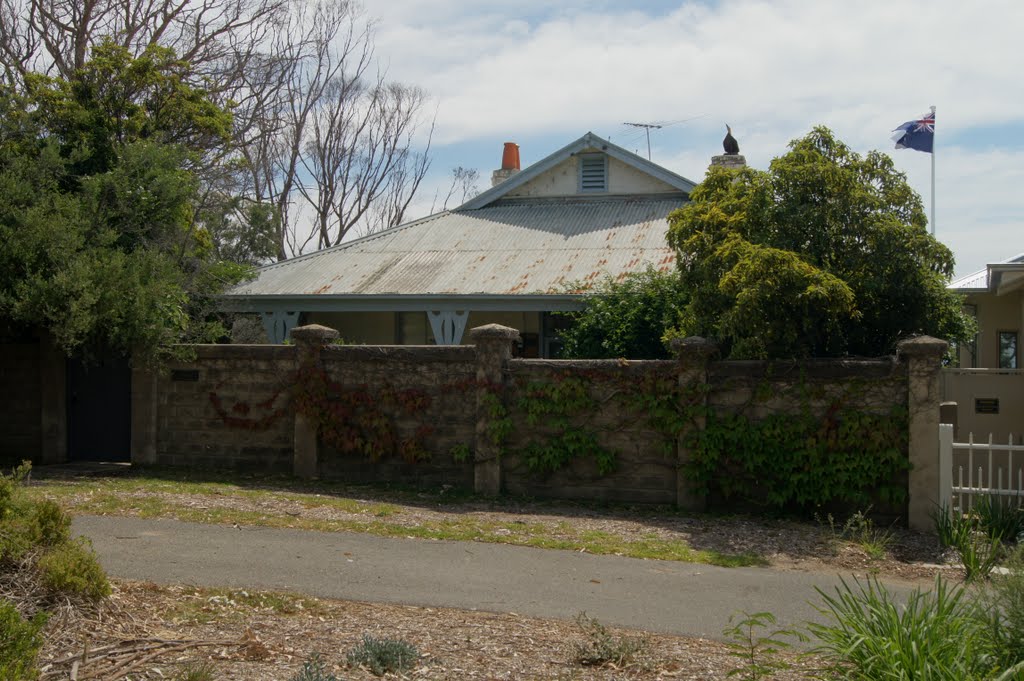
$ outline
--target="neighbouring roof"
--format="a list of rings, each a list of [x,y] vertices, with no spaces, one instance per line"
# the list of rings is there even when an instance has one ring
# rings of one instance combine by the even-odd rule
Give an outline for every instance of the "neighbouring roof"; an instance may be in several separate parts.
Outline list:
[[[988,264],[985,269],[978,271],[955,280],[947,287],[964,293],[998,291],[1004,274],[1021,272],[1024,268],[1024,252],[1002,261]]]
[[[335,295],[478,294],[509,295],[565,292],[565,285],[574,282],[590,283],[606,274],[620,278],[649,264],[666,271],[674,265],[675,254],[666,242],[668,214],[685,203],[684,195],[646,199],[584,197],[556,199],[508,199],[480,209],[449,211],[334,247],[262,268],[256,280],[236,286],[229,296]]]
[[[674,266],[675,253],[667,246],[668,214],[683,205],[696,184],[597,136],[589,133],[457,208],[311,254],[263,267],[255,280],[238,285],[225,296],[228,301],[298,298],[321,301],[420,296],[494,296],[510,300],[539,295],[567,295],[567,286],[577,282],[585,285],[607,275],[620,279],[649,265],[665,271]],[[566,163],[577,154],[600,152],[630,167],[629,172],[655,179],[647,183],[655,193],[610,194],[530,195],[530,182],[565,177]]]

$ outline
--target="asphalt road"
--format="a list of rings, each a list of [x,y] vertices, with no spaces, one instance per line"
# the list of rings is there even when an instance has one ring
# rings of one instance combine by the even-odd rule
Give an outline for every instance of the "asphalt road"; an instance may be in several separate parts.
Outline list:
[[[771,611],[782,626],[794,626],[820,617],[810,602],[820,602],[814,586],[830,591],[840,579],[835,575],[754,568],[732,568],[480,543],[385,538],[358,533],[324,533],[299,530],[248,528],[129,518],[85,516],[74,518],[73,531],[91,538],[103,566],[111,576],[169,584],[285,590],[326,598],[517,613],[522,615],[569,619],[582,610],[604,623],[651,631],[720,639],[732,612]],[[897,585],[896,590],[906,594],[910,589]]]

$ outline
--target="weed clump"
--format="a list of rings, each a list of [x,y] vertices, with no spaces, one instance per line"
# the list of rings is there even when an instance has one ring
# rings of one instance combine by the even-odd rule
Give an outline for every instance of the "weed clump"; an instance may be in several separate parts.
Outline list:
[[[879,560],[885,557],[894,539],[892,530],[877,528],[870,516],[871,506],[865,510],[853,513],[840,526],[832,514],[828,514],[823,522],[815,513],[816,520],[821,524],[827,524],[835,544],[849,542],[859,546],[872,560]]]
[[[323,662],[318,654],[313,654],[309,660],[305,661],[302,667],[296,675],[290,681],[339,681],[337,677],[327,671]]]
[[[411,668],[420,655],[417,648],[404,640],[384,638],[379,639],[365,634],[361,643],[348,653],[347,658],[348,664],[353,667],[364,667],[375,675],[380,676],[386,673],[396,673],[405,671]]]
[[[575,621],[584,637],[584,641],[575,643],[573,659],[576,663],[586,666],[613,666],[621,667],[634,662],[647,647],[647,642],[644,638],[615,636],[595,618],[590,617],[583,611],[576,616]]]
[[[807,637],[800,632],[789,630],[776,630],[762,634],[761,631],[776,624],[776,618],[769,612],[750,613],[743,611],[730,616],[730,626],[723,630],[723,634],[729,638],[729,654],[739,660],[741,665],[729,671],[729,678],[738,676],[745,681],[759,681],[772,678],[775,672],[787,670],[791,667],[779,654],[791,648],[791,644],[783,640],[782,636],[792,636],[805,641]]]

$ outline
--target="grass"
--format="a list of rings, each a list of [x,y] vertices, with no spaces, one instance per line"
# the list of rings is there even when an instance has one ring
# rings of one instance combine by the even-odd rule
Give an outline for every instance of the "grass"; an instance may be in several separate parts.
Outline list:
[[[397,503],[370,501],[354,498],[353,489],[322,483],[304,486],[298,491],[284,487],[298,484],[293,479],[216,478],[195,481],[179,473],[159,472],[137,476],[36,481],[31,489],[34,495],[56,499],[74,514],[127,515],[144,518],[173,518],[188,522],[298,529],[330,532],[349,531],[391,537],[496,543],[649,559],[657,559],[735,567],[767,565],[767,560],[754,554],[696,550],[681,541],[661,539],[651,533],[627,536],[597,531],[577,530],[569,522],[529,523],[518,521],[489,521],[467,514],[413,524],[402,523],[402,502],[428,506],[438,502],[450,503],[452,497],[400,491],[391,492]],[[260,511],[217,505],[225,501],[287,505],[303,509],[298,514],[268,506]],[[317,511],[347,515],[344,519],[314,517]]]
[[[255,591],[235,589],[197,588],[191,587],[186,589],[168,614],[168,620],[191,625],[201,625],[216,621],[240,619],[248,612],[264,612],[285,616],[303,613],[317,613],[323,608],[318,600],[287,592]]]
[[[892,531],[876,527],[869,515],[870,508],[851,514],[840,526],[832,514],[827,515],[825,521],[818,519],[819,525],[827,525],[835,544],[849,543],[858,546],[871,560],[880,560],[885,558],[894,539]]]
[[[967,514],[942,507],[935,510],[932,515],[938,537],[943,546],[952,548],[956,553],[960,563],[964,569],[966,582],[974,582],[988,579],[993,570],[1005,556],[1006,551],[1001,536],[1002,527],[985,525],[986,515],[975,512]]]
[[[202,661],[185,664],[174,678],[174,681],[217,681],[216,670],[213,664],[207,661]]]
[[[890,679],[894,681],[913,681],[921,679],[952,679],[974,681],[993,678],[998,668],[997,649],[983,611],[978,608],[974,594],[961,587],[950,587],[938,576],[931,591],[914,590],[905,602],[899,602],[877,581],[842,583],[832,595],[818,589],[824,603],[818,610],[829,620],[827,624],[810,623],[808,628],[821,644],[813,651],[831,662],[835,677],[859,680]]]

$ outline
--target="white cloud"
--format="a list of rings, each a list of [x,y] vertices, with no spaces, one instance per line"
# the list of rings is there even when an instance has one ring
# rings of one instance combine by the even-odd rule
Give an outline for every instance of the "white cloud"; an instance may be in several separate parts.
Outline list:
[[[376,44],[392,78],[424,86],[439,102],[435,147],[441,175],[448,166],[482,161],[445,158],[445,147],[475,143],[484,146],[481,175],[489,176],[506,138],[522,142],[524,159],[536,160],[590,129],[645,151],[646,141],[621,127],[622,121],[670,121],[702,116],[654,134],[655,160],[698,181],[710,155],[717,151],[727,121],[732,125],[750,163],[763,167],[784,150],[786,142],[823,123],[855,149],[888,148],[891,128],[938,105],[938,234],[956,251],[961,272],[1024,250],[1024,238],[1017,242],[1023,211],[1016,197],[1022,159],[1017,151],[943,147],[943,135],[1021,121],[1019,31],[1024,25],[1024,3],[999,0],[971,3],[942,0],[924,5],[903,1],[823,2],[736,0],[712,4],[687,2],[668,12],[644,11],[645,4],[622,5],[578,0],[551,8],[541,0],[458,2],[454,0],[398,0],[368,5],[368,13],[380,15]],[[927,155],[905,150],[893,156],[928,201]],[[528,144],[541,137],[561,140],[540,150]]]

